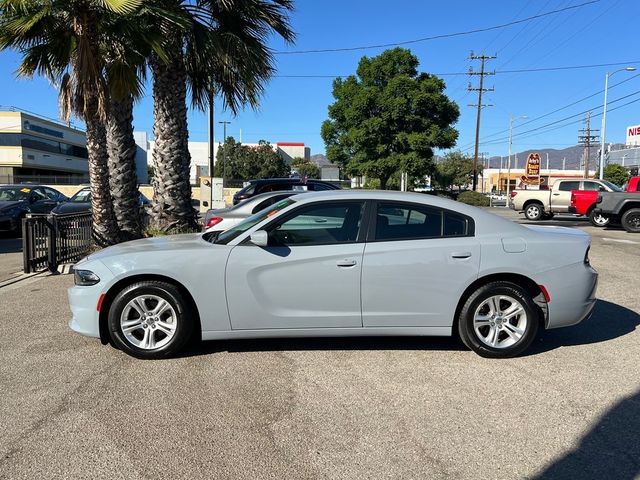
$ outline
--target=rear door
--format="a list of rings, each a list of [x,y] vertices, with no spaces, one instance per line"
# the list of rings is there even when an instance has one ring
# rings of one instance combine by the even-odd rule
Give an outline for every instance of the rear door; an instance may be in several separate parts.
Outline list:
[[[450,327],[453,321],[456,305],[465,287],[477,278],[480,258],[480,246],[474,235],[474,224],[471,218],[454,212],[425,205],[400,202],[378,202],[371,220],[376,224],[370,227],[364,255],[362,273],[363,327]]]
[[[269,246],[260,248],[247,241],[231,250],[226,269],[226,281],[227,301],[233,329],[278,329],[362,327],[360,285],[364,239],[361,227],[363,221],[364,201],[339,201],[335,202],[317,202],[303,205],[265,227],[269,237]]]
[[[571,190],[581,190],[581,180],[559,180],[558,188],[552,191],[551,200],[551,207],[554,212],[568,212],[571,201]]]

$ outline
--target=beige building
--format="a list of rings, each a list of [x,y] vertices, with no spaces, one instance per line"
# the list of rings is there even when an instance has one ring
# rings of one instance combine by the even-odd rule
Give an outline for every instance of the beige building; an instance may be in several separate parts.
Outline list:
[[[56,178],[64,184],[72,180],[86,181],[88,173],[88,156],[84,132],[61,123],[18,111],[0,111],[0,183],[15,183],[25,181],[49,183],[57,183]]]

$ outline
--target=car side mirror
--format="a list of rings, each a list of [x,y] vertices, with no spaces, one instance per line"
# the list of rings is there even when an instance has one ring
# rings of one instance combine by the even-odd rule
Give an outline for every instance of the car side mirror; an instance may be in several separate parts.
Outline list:
[[[268,246],[268,233],[264,230],[259,230],[255,232],[253,232],[250,236],[250,241],[255,245],[260,247],[264,247]]]

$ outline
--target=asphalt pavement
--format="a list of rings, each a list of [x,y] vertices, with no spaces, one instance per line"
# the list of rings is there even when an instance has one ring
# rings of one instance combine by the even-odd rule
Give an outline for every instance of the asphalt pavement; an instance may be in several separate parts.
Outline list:
[[[68,478],[117,479],[407,478],[542,479],[631,479],[640,477],[640,299],[639,292],[640,236],[617,230],[597,229],[572,217],[554,219],[552,223],[580,228],[592,234],[591,262],[600,273],[599,300],[593,317],[578,326],[544,332],[525,357],[506,360],[487,360],[465,350],[457,340],[445,338],[394,338],[224,341],[208,342],[173,360],[139,361],[93,339],[81,337],[68,330],[69,311],[65,291],[73,283],[70,275],[34,277],[0,289],[0,479]],[[516,219],[516,214],[505,209],[494,209],[500,214]]]

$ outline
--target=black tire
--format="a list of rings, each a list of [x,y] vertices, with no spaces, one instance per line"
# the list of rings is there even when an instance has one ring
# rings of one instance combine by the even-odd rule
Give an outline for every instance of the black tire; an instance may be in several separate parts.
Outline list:
[[[531,202],[524,207],[524,214],[527,219],[531,221],[537,221],[543,218],[544,212],[544,207],[541,203],[537,202]]]
[[[190,306],[177,287],[169,283],[160,281],[141,281],[128,286],[118,293],[111,305],[108,316],[108,329],[114,345],[132,356],[142,359],[157,359],[170,357],[180,351],[190,339],[194,330],[194,315]],[[148,296],[157,297],[167,302],[172,309],[169,313],[172,318],[170,323],[175,330],[171,338],[164,344],[157,348],[142,348],[131,341],[124,332],[121,325],[121,317],[129,302],[139,296]],[[140,328],[128,335],[142,342],[149,335],[160,343],[170,337],[161,328],[153,323],[142,328],[145,319]],[[146,305],[153,309],[153,300],[147,300]],[[135,321],[136,314],[132,309],[128,309],[129,314],[133,313],[134,317],[131,321]],[[156,317],[159,326],[163,324]]]
[[[621,222],[622,226],[627,232],[634,233],[640,233],[640,208],[631,208],[624,213],[621,218]]]
[[[591,224],[596,227],[605,227],[609,225],[610,221],[610,217],[600,214],[596,214],[594,207],[588,212],[588,217]]]
[[[469,296],[462,307],[458,321],[458,332],[463,343],[469,348],[479,355],[486,358],[509,358],[519,355],[529,347],[537,335],[540,321],[539,311],[530,294],[515,283],[504,281],[496,281],[481,286]],[[474,317],[477,310],[490,298],[498,295],[502,295],[516,300],[522,307],[526,316],[526,325],[521,337],[511,345],[499,347],[494,347],[487,344],[481,339],[474,327]],[[498,334],[501,342],[509,339],[505,329]],[[485,327],[479,327],[481,334]],[[487,324],[486,329],[492,328]]]

